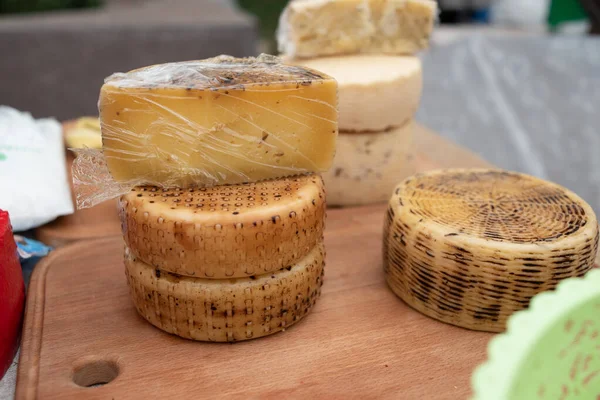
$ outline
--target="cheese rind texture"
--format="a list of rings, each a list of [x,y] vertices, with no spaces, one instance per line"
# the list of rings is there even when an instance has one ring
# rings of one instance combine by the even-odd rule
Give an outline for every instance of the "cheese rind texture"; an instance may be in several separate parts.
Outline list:
[[[390,288],[411,307],[437,320],[470,329],[494,332],[502,332],[510,315],[527,307],[531,298],[542,291],[553,290],[562,279],[583,275],[592,268],[598,245],[598,223],[592,208],[579,197],[561,186],[526,175],[506,171],[474,169],[435,171],[410,177],[399,185],[390,199],[385,221],[383,247],[385,277]]]
[[[111,175],[120,184],[140,185],[148,184],[172,187],[205,186],[250,182],[310,172],[322,172],[330,167],[334,155],[337,132],[337,83],[333,78],[310,69],[282,64],[277,58],[264,55],[257,58],[240,59],[224,56],[204,60],[156,65],[125,73],[114,74],[107,78],[101,90],[99,105],[104,157]]]
[[[292,0],[281,15],[277,34],[278,48],[281,53],[294,58],[308,58],[340,54],[365,53],[412,55],[428,47],[430,37],[437,15],[437,2],[429,0]]]
[[[252,339],[275,333],[288,328],[303,318],[312,308],[320,295],[324,272],[325,254],[323,243],[319,242],[304,258],[288,268],[268,274],[247,278],[216,280],[183,277],[158,270],[138,260],[126,248],[125,261],[126,275],[132,299],[139,314],[157,328],[182,337],[201,341],[230,342]]]
[[[371,133],[358,133],[340,134],[338,140],[338,147],[333,167],[323,175],[327,197],[327,204],[333,206],[345,206],[362,205],[387,202],[394,189],[398,183],[415,172],[415,167],[412,157],[414,122],[410,121],[404,126],[387,132]]]
[[[319,58],[294,61],[301,65],[324,72],[337,80],[339,96],[339,117],[338,122],[340,132],[382,131],[394,127],[401,127],[414,117],[420,102],[422,90],[422,70],[420,58],[410,56],[352,55],[348,56]]]
[[[155,268],[181,275],[203,278],[224,279],[260,275],[288,267],[306,256],[323,237],[325,214],[325,195],[323,182],[320,176],[314,174],[279,179],[255,183],[182,190],[178,189],[161,189],[154,187],[137,187],[119,199],[119,211],[125,243],[136,257]]]

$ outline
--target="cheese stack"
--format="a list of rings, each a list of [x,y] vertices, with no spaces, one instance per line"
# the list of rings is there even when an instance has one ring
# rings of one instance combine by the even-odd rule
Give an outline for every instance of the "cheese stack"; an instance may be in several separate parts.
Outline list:
[[[414,172],[411,153],[414,124],[413,119],[420,101],[422,89],[422,74],[421,61],[413,54],[427,47],[437,11],[436,2],[429,0],[298,0],[290,2],[281,17],[278,33],[279,48],[287,61],[325,72],[337,80],[339,87],[339,136],[336,156],[333,166],[324,176],[328,194],[328,205],[345,206],[385,202],[398,182]]]
[[[237,59],[223,56],[209,60],[159,65],[109,77],[102,89],[99,103],[104,155],[111,175],[120,185],[138,185],[119,199],[119,210],[125,242],[125,270],[133,301],[139,314],[156,327],[181,337],[203,341],[230,342],[261,337],[287,328],[305,316],[318,298],[323,280],[325,251],[323,243],[325,196],[322,179],[318,173],[328,169],[333,158],[337,133],[337,86],[335,80],[316,71],[300,67],[283,65],[273,58]]]
[[[470,329],[495,332],[504,331],[508,316],[527,307],[531,298],[538,293],[554,289],[560,280],[583,275],[592,268],[598,247],[599,234],[597,219],[591,207],[575,194],[560,186],[527,175],[497,170],[445,170],[416,175],[399,184],[390,200],[385,224],[383,247],[386,280],[391,289],[410,306],[426,315],[444,322]]]

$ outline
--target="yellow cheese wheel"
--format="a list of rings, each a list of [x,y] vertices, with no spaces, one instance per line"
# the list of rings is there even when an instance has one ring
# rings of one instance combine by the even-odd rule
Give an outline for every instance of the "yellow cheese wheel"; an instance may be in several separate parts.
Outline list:
[[[135,256],[156,268],[182,275],[217,279],[243,277],[267,273],[293,265],[305,256],[323,236],[325,212],[325,195],[321,177],[313,174],[253,183],[195,189],[162,189],[154,187],[137,187],[119,199],[119,208],[125,242]]]
[[[276,57],[262,55],[256,58],[238,58],[223,56],[202,60],[154,65],[125,73],[114,74],[107,78],[101,90],[99,104],[103,149],[106,165],[115,181],[133,186],[145,184],[178,187],[234,184],[328,170],[333,159],[337,134],[337,84],[334,79],[319,72],[301,67],[282,64]]]
[[[583,275],[592,268],[598,247],[598,223],[592,208],[578,196],[563,187],[528,175],[498,170],[474,170],[436,171],[417,175],[406,180],[398,186],[390,200],[384,228],[384,270],[389,287],[409,305],[426,315],[444,322],[471,329],[495,332],[503,331],[508,317],[515,312],[527,307],[531,298],[540,292],[554,289],[558,282],[566,278]]]
[[[142,262],[126,249],[125,260],[126,274],[133,301],[139,314],[153,325],[165,331],[185,338],[203,341],[226,342],[239,341],[261,337],[286,329],[304,317],[311,309],[319,296],[323,281],[324,265],[324,247],[320,241],[306,256],[295,264],[276,272],[269,274],[244,278],[218,280],[184,277],[162,271]]]

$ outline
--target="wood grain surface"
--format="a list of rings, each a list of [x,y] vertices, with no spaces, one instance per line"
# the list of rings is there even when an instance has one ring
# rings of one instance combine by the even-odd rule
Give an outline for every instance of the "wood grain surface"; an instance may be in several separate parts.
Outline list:
[[[72,215],[61,217],[50,223],[36,229],[36,237],[43,242],[55,247],[59,247],[77,240],[107,237],[120,234],[120,224],[117,216],[116,205],[116,200],[110,200],[90,209],[78,210]],[[485,161],[471,152],[443,138],[437,134],[420,125],[416,125],[413,156],[417,171],[424,171],[437,168],[464,167],[479,167],[490,166]],[[68,152],[67,165],[70,177],[73,158],[72,152]],[[64,129],[68,130],[72,123],[64,123]]]
[[[330,210],[326,230],[327,259],[326,278],[322,297],[306,320],[280,334],[235,345],[198,343],[171,336],[151,326],[138,316],[129,298],[122,263],[122,243],[114,201],[56,220],[37,230],[38,238],[57,247],[79,241],[54,252],[38,265],[30,282],[17,386],[17,399],[52,398],[213,398],[219,396],[238,398],[424,398],[457,399],[469,394],[469,377],[473,367],[482,361],[489,334],[468,331],[431,320],[410,309],[385,286],[381,269],[381,236],[385,205]],[[418,171],[454,167],[484,167],[489,165],[479,157],[418,125],[415,135],[414,162]],[[79,387],[113,379],[109,384],[90,388]],[[91,241],[81,239],[104,238]]]
[[[284,332],[265,338],[233,344],[216,344],[188,341],[159,331],[138,316],[130,300],[123,270],[122,255],[123,243],[119,237],[76,243],[54,252],[35,269],[30,286],[17,386],[16,399],[58,399],[229,398],[294,398],[463,399],[470,393],[469,379],[473,368],[485,359],[485,347],[491,334],[465,330],[432,320],[409,308],[385,286],[381,264],[381,238],[385,205],[329,210],[326,233],[327,264],[322,296],[306,319]],[[115,377],[114,381],[103,386],[87,388],[78,386],[74,381],[87,385]]]
[[[56,246],[73,243],[54,252],[40,263],[34,272],[29,289],[17,384],[16,399],[59,399],[240,398],[441,399],[463,399],[470,393],[469,380],[473,368],[485,359],[485,348],[491,334],[466,330],[432,320],[409,308],[385,286],[381,264],[381,239],[385,205],[329,210],[326,230],[327,264],[322,296],[312,313],[297,325],[273,336],[235,344],[210,344],[184,340],[158,330],[138,316],[129,297],[122,259],[123,246],[114,201],[87,210],[83,210],[38,229],[38,237]],[[417,128],[414,154],[417,171],[424,171],[437,168],[490,166],[484,160],[422,127]],[[105,386],[85,387],[109,381]]]

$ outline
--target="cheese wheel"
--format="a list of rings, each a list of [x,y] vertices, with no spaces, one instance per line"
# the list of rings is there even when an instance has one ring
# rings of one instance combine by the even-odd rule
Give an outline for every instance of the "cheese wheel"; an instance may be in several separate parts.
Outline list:
[[[327,194],[327,203],[331,206],[343,206],[362,205],[376,203],[385,203],[389,198],[398,182],[414,173],[415,168],[411,152],[413,136],[414,123],[411,121],[404,126],[387,132],[339,134],[337,151],[332,169],[323,175]]]
[[[202,60],[155,65],[107,77],[101,90],[99,104],[103,154],[113,180],[130,186],[149,185],[180,187],[234,184],[328,170],[334,157],[337,132],[337,84],[335,80],[318,72],[297,66],[286,65],[273,56],[263,55],[256,58],[238,58],[223,56]]]
[[[429,40],[438,11],[437,2],[432,0],[297,0],[289,2],[280,17],[277,33],[278,48],[280,52],[295,58],[307,58],[338,54],[362,53],[383,54],[413,54],[428,47]]]
[[[184,338],[206,341],[223,342],[239,341],[261,337],[280,331],[292,325],[301,319],[310,311],[320,294],[324,271],[324,245],[320,241],[305,257],[296,264],[270,274],[237,279],[215,280],[185,277],[161,271],[137,259],[127,248],[125,252],[125,263],[127,279],[134,304],[140,315],[157,328]]]
[[[576,195],[561,186],[526,175],[498,170],[474,170],[438,171],[417,175],[406,180],[398,186],[390,200],[384,227],[384,268],[386,279],[391,289],[410,306],[431,317],[447,323],[471,329],[495,332],[503,331],[508,317],[516,311],[527,307],[531,298],[537,293],[555,288],[562,279],[584,275],[592,266],[598,247],[598,223],[592,208]]]
[[[321,71],[335,78],[338,82],[339,104],[339,117],[338,122],[340,132],[382,131],[390,128],[403,126],[414,117],[419,105],[422,89],[422,70],[420,58],[408,56],[361,55],[321,58],[295,61],[304,66]]]
[[[217,279],[243,277],[267,273],[292,265],[304,257],[323,236],[325,212],[325,197],[322,179],[317,175],[305,175],[255,183],[195,189],[162,189],[154,187],[137,187],[119,199],[119,210],[125,242],[135,256],[156,268],[181,275]]]

